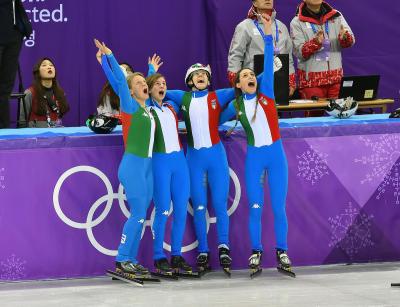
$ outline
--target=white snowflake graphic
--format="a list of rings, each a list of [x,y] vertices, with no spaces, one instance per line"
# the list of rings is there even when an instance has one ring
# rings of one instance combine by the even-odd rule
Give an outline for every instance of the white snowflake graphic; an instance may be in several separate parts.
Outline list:
[[[313,185],[317,183],[322,177],[329,174],[327,163],[327,159],[328,155],[324,153],[321,153],[312,147],[311,148],[302,153],[300,156],[298,154],[296,157],[298,161],[298,172],[297,176],[301,177]]]
[[[22,260],[15,255],[13,253],[9,258],[4,261],[0,261],[0,279],[3,280],[19,280],[26,276],[25,269],[25,267],[26,261]]]
[[[5,187],[5,168],[3,167],[4,168],[0,168],[0,189],[5,189],[6,185]]]
[[[366,175],[364,179],[361,180],[361,184],[372,181],[375,178],[385,177],[378,188],[378,194],[376,197],[377,200],[381,199],[386,192],[388,186],[391,186],[395,189],[393,194],[396,204],[400,204],[399,193],[400,195],[400,187],[399,183],[400,177],[399,173],[400,163],[396,161],[400,155],[400,136],[397,134],[391,134],[389,135],[383,135],[379,137],[379,141],[372,142],[370,138],[361,136],[360,138],[367,147],[371,147],[372,151],[372,154],[368,156],[363,156],[354,160],[357,163],[372,165],[373,167],[372,171]]]
[[[395,200],[396,205],[400,204],[399,196],[400,194],[400,171],[399,173],[400,163],[396,162],[393,167],[390,171],[391,172],[387,173],[383,181],[379,186],[377,190],[379,192],[378,193],[375,199],[380,200],[385,193],[388,186],[392,186],[394,189],[393,196]]]
[[[336,247],[341,249],[351,258],[363,248],[374,245],[374,243],[371,239],[371,222],[374,216],[359,212],[359,209],[353,207],[353,204],[349,201],[348,208],[343,211],[345,212],[330,218],[328,220],[331,225],[331,242],[329,243],[329,247]]]

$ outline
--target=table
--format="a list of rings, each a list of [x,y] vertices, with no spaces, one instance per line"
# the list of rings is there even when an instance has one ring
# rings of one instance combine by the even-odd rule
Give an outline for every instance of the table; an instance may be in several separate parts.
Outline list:
[[[297,111],[320,110],[325,110],[328,104],[328,100],[320,100],[313,103],[291,103],[288,105],[281,105],[277,106],[278,111],[283,111],[287,112],[292,111]],[[387,106],[394,103],[394,99],[376,99],[378,100],[364,101],[359,101],[359,109],[372,108],[380,108],[383,114],[387,112]]]

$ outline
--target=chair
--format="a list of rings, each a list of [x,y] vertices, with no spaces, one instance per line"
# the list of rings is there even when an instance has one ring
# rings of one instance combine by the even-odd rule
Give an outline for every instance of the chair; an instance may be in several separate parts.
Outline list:
[[[21,128],[29,126],[28,125],[28,117],[27,110],[26,106],[25,99],[24,99],[26,95],[25,93],[13,93],[10,95],[10,99],[16,99],[18,102],[17,113],[17,117],[16,122],[17,128]],[[25,121],[23,122],[20,121],[20,114],[21,104],[23,107],[23,109],[25,117]]]

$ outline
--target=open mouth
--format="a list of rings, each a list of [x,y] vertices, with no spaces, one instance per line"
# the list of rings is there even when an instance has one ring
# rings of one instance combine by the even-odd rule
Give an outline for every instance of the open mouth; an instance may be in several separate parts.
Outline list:
[[[248,87],[253,88],[255,87],[255,82],[252,81],[248,83]]]
[[[148,89],[146,87],[143,91],[143,93],[147,95],[148,93]]]
[[[52,74],[54,72],[51,70],[52,69],[48,70],[48,74]]]
[[[162,96],[165,94],[165,91],[159,91],[159,95]]]
[[[203,80],[198,80],[198,82],[196,83],[200,84],[204,84],[206,82]]]

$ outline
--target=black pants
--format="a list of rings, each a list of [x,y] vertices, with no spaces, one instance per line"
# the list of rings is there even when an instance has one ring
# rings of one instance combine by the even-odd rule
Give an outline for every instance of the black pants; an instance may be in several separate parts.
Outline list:
[[[22,38],[15,42],[3,45],[0,45],[0,128],[8,128],[10,124],[10,116],[9,97],[11,93],[14,86],[15,78],[18,65],[18,60],[21,48],[22,42]]]

